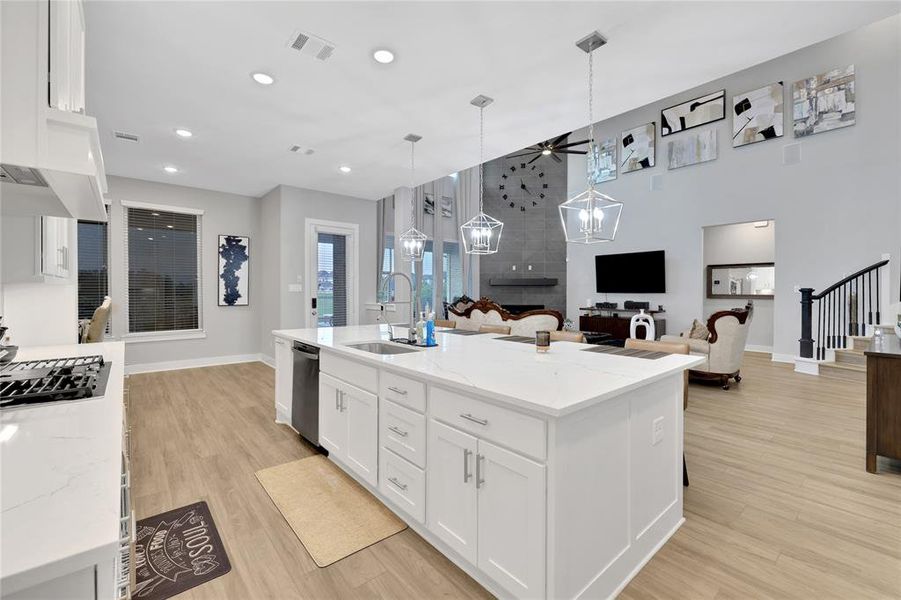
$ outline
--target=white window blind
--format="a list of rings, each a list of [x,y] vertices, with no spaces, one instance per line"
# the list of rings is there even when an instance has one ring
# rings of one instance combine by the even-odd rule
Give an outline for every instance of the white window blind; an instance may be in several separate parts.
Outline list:
[[[346,236],[337,234],[319,233],[317,242],[318,250],[318,272],[317,305],[318,323],[319,327],[343,326],[347,325],[347,269]]]
[[[91,319],[95,309],[101,305],[105,296],[109,295],[109,237],[108,222],[81,221],[77,222],[78,266],[78,320]],[[107,325],[107,333],[110,327],[109,321]]]
[[[125,227],[125,240],[127,276],[126,304],[128,333],[143,333],[197,330],[201,327],[200,259],[201,253],[201,239],[200,216],[197,211],[185,212],[159,209],[146,205],[122,203],[126,210]]]

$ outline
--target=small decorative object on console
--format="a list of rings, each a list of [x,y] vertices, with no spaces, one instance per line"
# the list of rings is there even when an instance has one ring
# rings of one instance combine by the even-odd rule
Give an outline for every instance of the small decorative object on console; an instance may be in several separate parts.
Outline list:
[[[618,302],[597,302],[595,306],[599,309],[614,309],[618,308]]]
[[[626,309],[641,310],[639,309],[649,310],[650,307],[649,302],[640,302],[636,301],[626,300],[624,303],[624,308]]]

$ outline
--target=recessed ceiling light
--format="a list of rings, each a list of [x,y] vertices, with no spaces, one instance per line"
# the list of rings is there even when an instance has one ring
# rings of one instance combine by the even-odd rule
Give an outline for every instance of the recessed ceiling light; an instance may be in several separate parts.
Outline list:
[[[351,172],[352,169],[349,166],[343,165],[339,167],[339,171],[346,174]]]
[[[262,85],[267,86],[273,84],[275,80],[272,76],[266,73],[260,72],[256,72],[251,74],[252,78],[258,83]]]
[[[164,171],[171,174],[178,173],[179,171],[177,167],[169,165],[165,166],[164,167]]]
[[[383,64],[388,64],[394,61],[394,53],[389,50],[385,49],[378,49],[373,52],[373,59],[377,62]]]
[[[193,134],[190,130],[179,128],[175,130],[175,134],[180,137],[185,138],[189,138],[193,136]]]

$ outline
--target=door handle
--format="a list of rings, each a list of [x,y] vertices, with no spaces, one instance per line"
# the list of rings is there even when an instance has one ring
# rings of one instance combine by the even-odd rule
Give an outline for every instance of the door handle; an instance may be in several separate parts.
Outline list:
[[[467,484],[472,475],[469,471],[469,457],[472,453],[472,451],[468,449],[463,449],[463,481]]]
[[[340,392],[340,410],[343,412],[347,410],[347,406],[346,401],[345,394],[344,392]]]
[[[489,421],[475,417],[469,413],[464,414],[460,414],[460,417],[480,425],[487,426]]]
[[[341,407],[340,402],[341,392],[336,391],[335,398],[335,405],[336,411],[341,411]]]
[[[484,460],[484,456],[480,454],[477,454],[476,459],[476,488],[480,489],[483,484],[485,483],[485,479],[482,478],[482,461]]]
[[[389,477],[388,480],[391,483],[401,490],[406,491],[408,486],[405,484],[400,483],[397,479],[393,477]]]
[[[405,390],[396,387],[390,386],[387,389],[400,395],[406,396],[408,392]]]
[[[403,437],[407,437],[408,436],[408,432],[400,429],[394,426],[388,426],[387,428],[394,433]]]

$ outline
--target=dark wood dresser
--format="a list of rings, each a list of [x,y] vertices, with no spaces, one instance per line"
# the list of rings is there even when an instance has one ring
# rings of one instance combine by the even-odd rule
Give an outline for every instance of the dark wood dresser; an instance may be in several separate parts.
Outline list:
[[[877,455],[901,460],[901,342],[893,333],[886,333],[880,346],[873,345],[870,350],[865,352],[867,364],[867,423],[866,446],[866,471],[873,473],[877,472]]]

